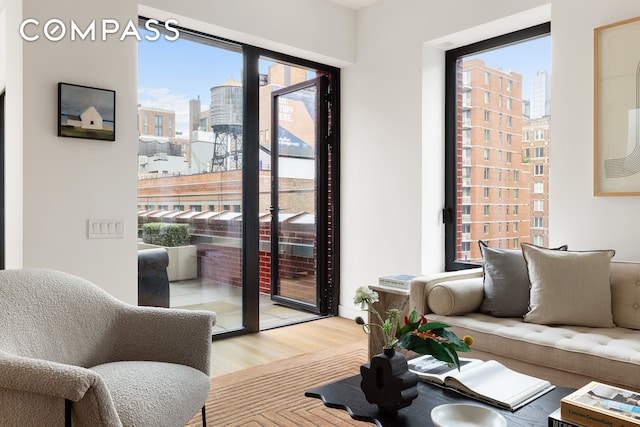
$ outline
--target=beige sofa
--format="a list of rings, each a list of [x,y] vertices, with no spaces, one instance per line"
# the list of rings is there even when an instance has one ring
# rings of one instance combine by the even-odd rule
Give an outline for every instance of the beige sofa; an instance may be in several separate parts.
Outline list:
[[[459,336],[470,335],[474,338],[473,351],[465,356],[497,360],[519,371],[547,379],[559,386],[579,387],[591,380],[595,380],[640,391],[640,262],[611,262],[609,274],[611,317],[616,326],[608,327],[580,326],[563,324],[542,324],[525,321],[526,317],[498,317],[479,312],[485,297],[482,268],[424,276],[414,279],[411,284],[409,305],[424,313],[430,321],[438,320],[450,325]],[[586,305],[580,306],[570,308],[589,317],[591,309]],[[599,297],[606,307],[606,298]]]

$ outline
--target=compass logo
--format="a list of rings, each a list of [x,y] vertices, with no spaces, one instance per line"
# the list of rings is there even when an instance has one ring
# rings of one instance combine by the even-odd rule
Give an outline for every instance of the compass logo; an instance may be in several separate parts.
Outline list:
[[[129,37],[135,37],[139,42],[142,38],[135,21],[129,20],[123,27],[117,19],[109,19],[93,20],[87,25],[83,27],[79,25],[73,20],[66,24],[62,19],[55,18],[49,19],[41,25],[41,22],[34,18],[28,18],[21,23],[19,30],[21,37],[26,41],[33,42],[43,37],[49,41],[56,42],[68,37],[71,41],[82,40],[95,41],[99,39],[105,42],[108,38],[117,37],[122,41]],[[147,34],[143,37],[149,41],[155,41],[161,37],[161,33],[155,26],[161,25],[158,20],[150,19],[145,22],[144,27],[151,34]],[[179,30],[173,26],[179,23],[174,19],[169,19],[162,24],[167,33],[163,37],[168,41],[175,41],[179,36]]]

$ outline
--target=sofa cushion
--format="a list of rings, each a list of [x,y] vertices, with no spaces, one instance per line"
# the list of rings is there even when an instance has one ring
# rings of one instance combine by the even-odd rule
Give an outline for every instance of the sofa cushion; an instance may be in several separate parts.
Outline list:
[[[614,323],[618,326],[639,330],[640,328],[640,263],[634,262],[616,262],[612,264],[610,277],[613,319]]]
[[[459,336],[470,335],[475,339],[471,352],[464,356],[473,358],[473,350],[482,351],[533,364],[579,374],[602,382],[627,385],[635,388],[640,382],[640,341],[638,331],[621,327],[609,328],[597,328],[578,326],[551,326],[527,323],[515,318],[497,318],[479,313],[470,313],[463,316],[450,316],[430,315],[428,321],[440,321],[452,326],[451,330]]]
[[[430,310],[434,313],[442,315],[459,315],[476,311],[482,302],[483,296],[483,287],[482,282],[476,278],[458,280],[454,282],[445,282],[439,283],[433,286],[429,294],[428,305]]]
[[[485,242],[479,241],[479,245],[483,260],[484,290],[484,298],[479,311],[496,317],[522,317],[529,310],[530,283],[525,260],[521,250],[507,250],[488,247]],[[568,246],[564,245],[555,250],[566,250]]]
[[[110,392],[122,424],[126,426],[173,426],[184,425],[201,409],[194,406],[194,402],[205,402],[208,396],[210,385],[210,378],[201,371],[187,366],[170,363],[146,361],[123,361],[103,364],[90,368],[100,375]]]
[[[557,324],[599,327],[614,327],[611,305],[610,266],[615,250],[594,251],[554,251],[523,243],[522,246],[531,285],[530,298],[530,308],[523,318],[525,322],[541,324]]]

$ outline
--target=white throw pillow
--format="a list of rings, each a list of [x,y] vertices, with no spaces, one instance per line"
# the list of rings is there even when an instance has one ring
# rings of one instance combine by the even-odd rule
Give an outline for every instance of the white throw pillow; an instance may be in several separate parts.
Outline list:
[[[611,258],[615,255],[615,250],[587,251],[554,251],[523,243],[522,247],[531,285],[529,310],[524,317],[525,322],[541,324],[558,324],[597,327],[614,327],[611,304],[610,270]]]

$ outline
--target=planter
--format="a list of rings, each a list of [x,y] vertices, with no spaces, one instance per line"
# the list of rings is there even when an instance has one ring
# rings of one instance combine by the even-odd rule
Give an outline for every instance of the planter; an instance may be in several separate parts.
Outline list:
[[[167,274],[170,282],[197,278],[197,249],[195,245],[168,247],[142,243],[138,243],[138,249],[147,249],[151,248],[162,247],[167,250],[169,257],[169,263],[167,269]]]
[[[418,375],[409,371],[405,356],[391,348],[385,348],[383,353],[373,356],[370,363],[361,366],[361,387],[369,403],[377,404],[380,410],[391,413],[395,413],[400,409],[409,406],[418,395],[417,385]]]

